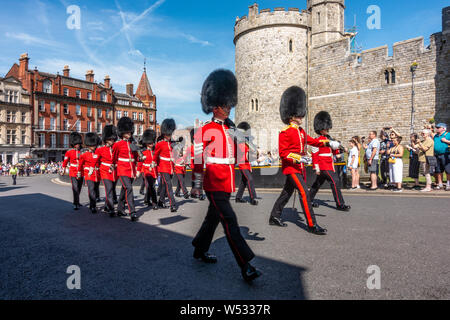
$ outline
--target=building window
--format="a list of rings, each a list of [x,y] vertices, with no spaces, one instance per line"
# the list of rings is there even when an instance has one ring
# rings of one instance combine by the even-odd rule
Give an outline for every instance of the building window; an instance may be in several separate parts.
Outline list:
[[[106,102],[107,102],[107,97],[106,92],[101,92],[101,101]]]
[[[111,111],[108,109],[105,110],[105,115],[107,119],[110,119],[111,117]]]
[[[81,109],[80,105],[76,105],[76,114],[79,116],[81,116]]]
[[[81,129],[81,121],[78,120],[76,123],[76,131],[80,133],[82,132]]]
[[[26,112],[21,112],[21,121],[22,123],[26,123]]]
[[[153,102],[150,102],[150,108],[153,108],[154,105]]]
[[[389,75],[390,75],[388,70],[386,70],[384,74],[385,76],[385,80],[387,85],[388,84],[390,83],[390,79]]]
[[[7,139],[6,144],[12,145],[10,144],[16,144],[16,130],[7,130]]]
[[[293,41],[292,40],[293,39],[289,40],[289,52],[291,52],[292,54],[293,50]]]
[[[253,113],[254,109],[254,101],[252,98],[251,103],[251,110]]]
[[[15,113],[11,111],[7,111],[7,122],[10,123],[15,123],[16,121],[16,117]]]
[[[51,134],[50,136],[51,140],[50,138],[51,145],[51,148],[55,148],[56,146],[56,134]]]
[[[101,122],[97,122],[97,133],[100,133],[98,134],[102,133],[102,123]]]
[[[21,144],[24,145],[26,144],[26,130],[22,130],[21,133]]]
[[[133,112],[132,115],[133,120],[136,121],[137,119],[137,112]]]
[[[38,140],[39,146],[40,148],[44,148],[45,146],[45,134],[42,134],[42,133],[38,135]]]
[[[92,132],[92,126],[91,121],[87,121],[87,132]]]
[[[56,106],[55,102],[51,101],[53,102],[50,102],[50,112],[52,113],[56,113]]]
[[[39,117],[38,121],[38,125],[40,130],[44,130],[45,128],[45,121],[44,117]]]
[[[395,84],[396,82],[396,73],[394,69],[386,69],[384,73],[385,83],[388,84]]]
[[[92,100],[92,93],[90,92],[87,93],[87,98],[88,100]]]
[[[69,96],[69,89],[68,88],[64,88],[63,91],[63,95],[65,96]]]
[[[69,109],[68,104],[64,104],[63,106],[63,110],[64,114],[69,114]]]
[[[49,80],[45,80],[43,83],[43,92],[46,93],[52,93],[52,82]]]
[[[91,107],[87,107],[87,113],[88,117],[91,117],[92,115],[92,108]]]
[[[258,99],[256,99],[255,102],[255,111],[258,112],[259,110],[259,106]]]
[[[80,90],[76,90],[76,98],[80,99],[81,97],[81,91]]]
[[[321,23],[321,14],[319,11],[317,14],[317,21],[320,26]]]
[[[56,119],[54,118],[50,118],[50,130],[56,130]]]
[[[102,109],[97,109],[97,116],[98,118],[102,118]]]
[[[392,69],[391,72],[391,83],[394,84],[396,83],[396,73],[394,69]]]
[[[128,111],[124,111],[123,115],[124,113],[124,117],[128,117]]]
[[[122,111],[118,110],[116,113],[116,117],[118,121],[122,116]]]
[[[64,148],[69,148],[69,135],[66,134],[63,136],[63,140]]]
[[[143,113],[139,113],[139,121],[143,121]]]
[[[153,122],[154,121],[152,112],[149,116],[149,122]]]
[[[45,112],[45,102],[46,101],[42,100],[40,101],[39,102],[39,111],[41,112]]]
[[[68,131],[69,129],[69,121],[66,119],[64,119],[63,122],[63,127],[64,131]]]

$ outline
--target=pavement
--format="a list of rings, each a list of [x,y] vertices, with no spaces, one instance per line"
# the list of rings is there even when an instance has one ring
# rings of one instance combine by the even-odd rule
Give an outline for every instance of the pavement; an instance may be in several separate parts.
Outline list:
[[[297,200],[294,207],[292,198],[283,213],[288,228],[270,227],[267,222],[270,211],[278,195],[278,190],[259,190],[259,206],[233,203],[243,235],[257,256],[251,263],[263,271],[263,276],[250,285],[243,281],[221,227],[217,229],[210,251],[219,257],[216,265],[206,265],[192,259],[192,239],[198,230],[206,213],[208,202],[179,199],[180,209],[175,215],[167,210],[149,211],[142,204],[142,197],[135,188],[138,212],[141,216],[139,222],[134,223],[128,218],[110,218],[105,214],[92,215],[86,206],[79,211],[72,211],[71,187],[57,182],[56,176],[34,176],[27,178],[19,178],[17,186],[11,186],[11,177],[0,177],[0,299],[200,299],[267,300],[288,299],[450,299],[450,194],[445,192],[426,194],[405,193],[345,192],[345,201],[353,207],[350,213],[336,212],[332,195],[327,191],[319,193],[320,207],[315,210],[319,224],[328,229],[328,236],[316,236],[305,231],[304,216]],[[68,266],[79,266],[81,274],[81,290],[68,290]],[[380,289],[368,289],[367,284],[374,277],[369,266],[378,266],[380,271]],[[85,206],[88,202],[86,188],[84,186],[81,199]]]

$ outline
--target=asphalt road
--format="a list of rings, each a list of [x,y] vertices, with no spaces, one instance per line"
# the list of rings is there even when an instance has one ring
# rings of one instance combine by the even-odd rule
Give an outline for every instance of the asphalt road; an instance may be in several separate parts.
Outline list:
[[[322,206],[316,210],[318,223],[328,229],[328,236],[316,236],[304,231],[304,215],[293,208],[291,200],[282,216],[289,225],[285,229],[269,226],[267,222],[270,210],[276,198],[277,193],[260,193],[260,205],[256,207],[245,204],[233,204],[244,236],[257,255],[252,263],[262,270],[263,276],[250,285],[244,283],[220,226],[217,231],[210,251],[218,256],[219,262],[215,265],[206,265],[192,259],[192,239],[199,228],[206,212],[207,202],[182,200],[177,214],[171,214],[169,210],[147,211],[142,205],[142,196],[136,196],[141,220],[134,224],[127,218],[109,218],[106,214],[91,215],[86,207],[77,212],[72,210],[71,187],[52,183],[50,175],[26,178],[18,178],[18,186],[12,186],[10,177],[0,177],[0,299],[276,299],[450,299],[450,196],[428,197],[423,198],[413,195],[346,195],[346,200],[352,207],[350,214],[335,211],[331,193],[319,193]],[[79,266],[81,273],[81,290],[69,290],[66,285],[68,266]],[[380,267],[380,289],[369,290],[367,268],[373,265]],[[82,203],[87,204],[87,191],[83,188]]]

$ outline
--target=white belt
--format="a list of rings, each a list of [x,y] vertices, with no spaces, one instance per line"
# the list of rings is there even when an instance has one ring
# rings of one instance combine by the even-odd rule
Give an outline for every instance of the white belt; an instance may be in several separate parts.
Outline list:
[[[106,163],[103,162],[100,164],[108,167],[111,167],[113,164]]]
[[[76,164],[70,164],[71,167],[78,167],[78,165]]]
[[[100,170],[97,168],[89,167],[85,167],[84,170]]]
[[[185,165],[183,164],[175,164],[175,166],[180,167],[185,167]]]
[[[122,158],[118,158],[119,161],[126,162],[135,162],[135,159],[128,159]]]
[[[331,153],[327,153],[329,154],[319,154],[319,156],[327,157],[331,157],[334,155]]]
[[[147,167],[151,167],[154,165],[152,164],[147,164],[143,163],[143,166]]]
[[[160,156],[160,159],[166,161],[173,161],[173,159],[169,158],[167,158]]]
[[[222,158],[208,157],[206,162],[208,163],[206,164],[224,164],[231,165],[235,164],[235,159],[233,158]]]

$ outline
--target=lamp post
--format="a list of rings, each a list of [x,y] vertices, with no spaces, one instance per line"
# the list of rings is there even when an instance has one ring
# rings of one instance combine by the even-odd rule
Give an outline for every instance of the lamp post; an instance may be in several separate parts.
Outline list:
[[[414,104],[415,92],[414,82],[416,74],[416,70],[418,66],[418,64],[415,60],[415,62],[413,62],[410,68],[410,71],[412,75],[412,101],[411,116],[410,133],[412,134],[414,131],[414,118],[415,108]]]

